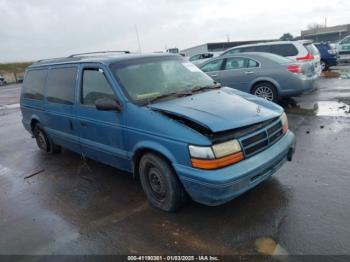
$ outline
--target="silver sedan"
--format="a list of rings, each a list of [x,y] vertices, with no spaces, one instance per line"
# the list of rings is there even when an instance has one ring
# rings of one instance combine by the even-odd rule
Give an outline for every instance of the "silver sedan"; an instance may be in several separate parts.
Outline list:
[[[201,70],[218,82],[225,86],[231,87],[276,102],[279,98],[284,97],[296,96],[315,88],[315,83],[318,77],[318,75],[312,63],[299,63],[284,57],[273,54],[256,52],[257,53],[244,53],[214,58],[199,66]]]

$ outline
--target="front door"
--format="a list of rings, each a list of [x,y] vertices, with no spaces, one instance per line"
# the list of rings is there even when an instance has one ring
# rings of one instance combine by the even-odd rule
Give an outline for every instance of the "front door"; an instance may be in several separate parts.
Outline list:
[[[222,85],[231,87],[245,92],[249,92],[250,84],[257,76],[259,73],[259,63],[254,60],[248,58],[238,57],[231,57],[224,60],[223,70],[220,72],[220,76],[218,80]]]
[[[95,104],[97,99],[109,97],[118,100],[116,93],[113,89],[111,76],[107,74],[107,69],[100,65],[90,64],[82,67],[80,73],[80,81],[79,100],[77,112],[77,118],[79,130],[80,142],[83,153],[88,157],[107,164],[123,169],[127,169],[126,164],[127,155],[124,149],[123,137],[124,115],[123,108],[121,112],[111,111],[106,111],[96,110]]]

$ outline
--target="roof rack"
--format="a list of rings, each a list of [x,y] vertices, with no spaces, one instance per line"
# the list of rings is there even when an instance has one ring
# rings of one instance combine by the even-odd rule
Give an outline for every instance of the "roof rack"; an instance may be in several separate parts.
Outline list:
[[[100,54],[117,53],[121,53],[128,54],[131,52],[127,50],[123,50],[121,51],[105,51],[93,52],[81,53],[77,54],[73,54],[69,56],[68,57],[68,58],[72,58],[81,56],[90,55]]]

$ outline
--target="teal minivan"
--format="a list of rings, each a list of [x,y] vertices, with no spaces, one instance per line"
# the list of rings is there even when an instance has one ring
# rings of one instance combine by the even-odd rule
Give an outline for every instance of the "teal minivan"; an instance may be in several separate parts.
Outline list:
[[[287,160],[291,161],[295,147],[295,138],[293,133],[289,130],[287,116],[279,105],[258,97],[227,87],[223,87],[181,56],[170,54],[151,54],[108,53],[75,55],[65,58],[40,61],[27,68],[22,89],[20,101],[24,127],[32,134],[41,150],[48,153],[57,153],[63,147],[92,159],[128,172],[139,178],[145,194],[152,205],[164,211],[175,211],[189,198],[207,205],[217,205],[225,203],[266,180],[280,168]]]

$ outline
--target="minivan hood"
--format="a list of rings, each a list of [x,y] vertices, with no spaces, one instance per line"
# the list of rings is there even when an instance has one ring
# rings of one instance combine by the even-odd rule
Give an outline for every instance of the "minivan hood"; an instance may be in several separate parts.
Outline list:
[[[148,105],[151,109],[184,118],[194,122],[205,127],[213,132],[218,132],[237,128],[257,123],[279,116],[283,111],[277,106],[263,106],[242,97],[229,91],[230,88],[220,88],[222,89],[208,91],[203,93],[199,93],[191,96],[174,99]],[[246,98],[252,95],[246,94]],[[272,103],[267,101],[262,103]],[[252,99],[256,100],[256,96]]]

